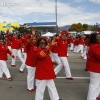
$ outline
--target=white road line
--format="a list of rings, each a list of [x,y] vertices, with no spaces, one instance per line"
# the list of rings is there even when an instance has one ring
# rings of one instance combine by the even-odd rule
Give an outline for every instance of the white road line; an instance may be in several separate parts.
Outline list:
[[[75,79],[89,79],[89,77],[72,77]],[[59,78],[67,78],[65,77],[56,77]]]

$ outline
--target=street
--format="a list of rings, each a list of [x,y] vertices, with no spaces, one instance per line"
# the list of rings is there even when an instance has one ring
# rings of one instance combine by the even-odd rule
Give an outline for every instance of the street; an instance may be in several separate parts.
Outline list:
[[[86,70],[85,72],[85,60],[81,59],[80,55],[82,54],[78,53],[80,54],[73,53],[73,51],[69,51],[69,57],[67,58],[71,69],[72,77],[75,79],[73,80],[69,80],[65,79],[65,75],[64,68],[59,72],[56,79],[55,78],[55,82],[57,89],[59,95],[62,100],[86,100],[87,96],[88,89],[89,83],[89,74]],[[0,79],[0,100],[34,100],[35,98],[35,92],[28,92],[27,89],[26,76],[27,78],[27,71],[25,67],[24,73],[19,73],[19,68],[21,65],[21,63],[19,59],[16,60],[16,67],[11,67],[11,58],[10,56],[7,62],[8,67],[10,72],[13,79],[12,81],[8,81],[5,77],[5,79]],[[47,88],[46,88],[44,96],[44,100],[50,100]]]

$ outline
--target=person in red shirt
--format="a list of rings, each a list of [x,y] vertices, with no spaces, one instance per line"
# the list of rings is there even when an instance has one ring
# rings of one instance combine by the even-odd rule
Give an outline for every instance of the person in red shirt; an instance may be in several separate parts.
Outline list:
[[[81,56],[85,61],[87,59],[86,52],[88,45],[89,40],[89,36],[86,36],[85,41],[85,46],[84,44],[85,48],[85,49]]]
[[[68,47],[67,38],[68,32],[64,30],[65,31],[61,31],[60,36],[60,37],[61,38],[57,39],[58,49],[58,55],[60,59],[60,64],[54,69],[56,76],[58,73],[62,68],[63,65],[65,69],[66,79],[73,80],[72,76],[71,75],[70,67],[68,61],[66,57],[68,51]]]
[[[5,37],[6,43],[7,45],[10,51],[11,51],[11,42],[9,38],[10,35],[8,35]]]
[[[6,62],[7,58],[7,54],[11,55],[13,59],[14,57],[14,56],[10,50],[8,49],[7,44],[6,46],[1,38],[0,40],[0,78],[3,78],[3,72],[5,74],[8,80],[12,80],[12,78],[10,74],[9,69],[8,70]]]
[[[84,43],[84,36],[79,36],[78,43],[78,47],[77,52],[78,54],[81,50],[81,55],[83,52],[84,45],[83,47]]]
[[[73,51],[74,47],[74,43],[73,36],[69,35],[68,40],[68,41],[70,44],[70,50]]]
[[[24,34],[26,35],[21,37],[23,38],[21,38],[24,45],[23,55],[24,57],[23,56],[24,60],[25,61],[26,61],[27,55],[27,47],[28,41],[27,40],[31,38],[32,34]],[[22,73],[24,73],[24,69],[26,65],[24,64],[26,63],[22,63],[21,67],[19,68],[19,72]]]
[[[74,41],[74,51],[76,54],[78,47],[78,37],[76,37]]]
[[[36,42],[36,37],[34,36],[29,39],[31,40],[27,39],[29,40],[27,46],[26,44],[27,52],[26,62],[25,62],[28,73],[27,76],[27,90],[30,92],[34,92],[34,78],[35,74],[36,60],[36,51],[37,47],[35,46]]]
[[[52,37],[51,42],[53,41],[56,42],[51,48],[51,55],[52,61],[56,63],[58,66],[60,64],[60,60],[58,56],[58,45],[56,41],[56,39],[58,35],[56,35]]]
[[[14,53],[15,58],[13,60],[12,58],[11,66],[13,67],[17,66],[15,64],[16,58],[17,55],[18,57],[22,63],[23,65],[25,63],[24,59],[23,59],[21,54],[22,44],[20,40],[18,38],[17,34],[13,34],[13,37],[10,37],[10,38],[12,45],[11,44],[12,51],[13,55]]]
[[[90,35],[89,42],[89,48],[87,54],[86,69],[87,70],[89,71],[90,77],[90,82],[88,91],[87,100],[100,100],[100,98],[97,98],[100,92],[98,93],[98,89],[100,91],[99,88],[100,90],[100,33],[93,33]]]
[[[46,46],[47,44],[47,42],[45,38],[39,38],[37,41],[37,47],[36,54],[37,58],[36,63],[36,70],[35,74],[36,84],[37,88],[36,89],[35,100],[43,100],[44,92],[44,91],[47,85],[47,87],[49,92],[50,98],[52,100],[62,100],[60,99],[59,98],[59,94],[58,96],[57,90],[55,86],[54,80],[52,80],[56,78],[55,72],[54,74],[53,64],[51,59],[49,49],[50,51],[50,46]]]

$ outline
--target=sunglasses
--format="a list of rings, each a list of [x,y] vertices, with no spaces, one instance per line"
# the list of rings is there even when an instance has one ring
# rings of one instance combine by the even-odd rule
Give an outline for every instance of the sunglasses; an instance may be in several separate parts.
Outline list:
[[[46,46],[46,42],[40,42],[40,44],[45,44]]]

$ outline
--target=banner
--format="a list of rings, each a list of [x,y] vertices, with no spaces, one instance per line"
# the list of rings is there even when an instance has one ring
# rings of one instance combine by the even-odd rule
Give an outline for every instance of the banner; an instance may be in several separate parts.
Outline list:
[[[19,27],[19,23],[17,22],[13,22],[9,23],[0,23],[0,31],[4,31],[9,30],[11,31],[14,30],[13,25],[15,27]]]

